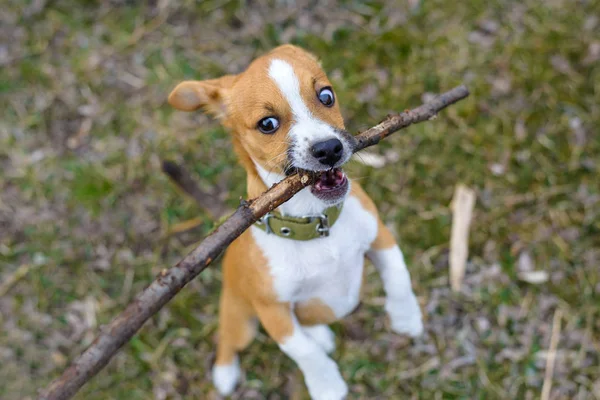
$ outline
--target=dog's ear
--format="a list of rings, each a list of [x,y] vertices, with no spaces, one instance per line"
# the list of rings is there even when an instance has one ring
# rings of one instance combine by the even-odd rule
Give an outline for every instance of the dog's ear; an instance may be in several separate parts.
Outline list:
[[[226,103],[228,94],[235,80],[236,75],[227,75],[220,78],[201,81],[185,81],[177,85],[170,94],[168,98],[169,104],[178,110],[187,111],[193,111],[203,107],[208,112],[213,115],[220,118],[226,113]]]

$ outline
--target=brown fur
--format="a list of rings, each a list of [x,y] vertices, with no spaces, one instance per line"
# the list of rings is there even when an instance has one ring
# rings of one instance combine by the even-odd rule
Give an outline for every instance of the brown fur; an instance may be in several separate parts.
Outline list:
[[[309,301],[297,304],[294,309],[295,314],[300,324],[308,326],[320,324],[329,324],[335,322],[337,318],[331,308],[318,299],[314,298],[309,300]]]

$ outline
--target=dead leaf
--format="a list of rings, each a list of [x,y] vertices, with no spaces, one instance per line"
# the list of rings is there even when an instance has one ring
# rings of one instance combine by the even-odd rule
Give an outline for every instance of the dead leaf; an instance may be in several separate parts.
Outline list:
[[[82,122],[76,134],[67,140],[67,147],[72,150],[80,147],[82,143],[88,135],[92,127],[93,123],[92,118],[85,118]]]
[[[593,42],[588,46],[588,51],[586,56],[582,61],[582,65],[586,66],[590,65],[600,60],[600,42]]]
[[[510,76],[497,76],[492,79],[492,96],[499,96],[506,95],[510,93],[512,89],[512,82]]]
[[[504,174],[505,172],[505,167],[503,164],[499,163],[492,163],[489,167],[489,168],[493,175],[498,176],[500,176]]]
[[[534,265],[533,260],[529,252],[527,251],[522,251],[519,256],[517,263],[518,268],[519,272],[529,272],[534,270]]]
[[[493,20],[488,19],[484,19],[478,23],[478,26],[479,30],[486,34],[491,35],[492,35],[496,34],[499,28],[499,23]]]
[[[574,75],[575,73],[568,60],[565,58],[559,55],[553,55],[550,60],[551,64],[555,70],[566,75]]]
[[[489,35],[483,32],[479,31],[473,31],[469,33],[468,40],[469,42],[474,43],[484,48],[489,48],[493,45],[495,41],[495,37]]]
[[[518,119],[515,125],[514,132],[515,130],[515,137],[518,142],[522,142],[526,139],[527,135],[527,132],[524,121],[522,119]]]
[[[532,284],[541,284],[547,282],[549,278],[548,272],[541,270],[535,271],[524,271],[517,274],[519,279],[525,282]]]

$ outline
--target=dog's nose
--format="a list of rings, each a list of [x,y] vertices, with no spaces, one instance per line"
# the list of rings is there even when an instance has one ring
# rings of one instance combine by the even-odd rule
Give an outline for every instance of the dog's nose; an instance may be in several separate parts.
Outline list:
[[[321,163],[328,166],[332,167],[341,159],[343,150],[343,146],[340,140],[336,139],[330,139],[325,141],[314,144],[311,148],[311,152],[314,157]]]

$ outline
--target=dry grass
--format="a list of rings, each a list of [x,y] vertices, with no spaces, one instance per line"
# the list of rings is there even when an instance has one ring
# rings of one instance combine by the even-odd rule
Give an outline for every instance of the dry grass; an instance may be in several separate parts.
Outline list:
[[[431,123],[418,125],[374,149],[377,168],[354,162],[350,169],[376,201],[385,220],[400,237],[426,317],[427,336],[413,343],[390,333],[382,309],[382,289],[374,273],[369,274],[365,304],[357,314],[334,326],[340,342],[335,356],[355,398],[468,398],[537,399],[541,394],[548,357],[552,357],[551,399],[600,399],[600,143],[597,132],[600,119],[600,2],[589,0],[443,2],[411,0],[393,7],[377,1],[270,2],[160,0],[145,7],[129,1],[10,1],[2,7],[0,161],[0,283],[10,283],[0,301],[0,399],[29,399],[93,339],[94,334],[164,267],[177,261],[212,225],[205,214],[173,188],[159,170],[161,157],[185,162],[209,188],[219,184],[231,206],[244,194],[244,173],[235,163],[225,131],[203,116],[174,112],[164,103],[169,90],[182,78],[206,78],[240,70],[256,55],[282,42],[299,43],[321,56],[335,86],[350,129],[356,131],[372,125],[389,112],[419,104],[422,97],[466,82],[474,94]],[[220,270],[212,268],[195,281],[165,309],[77,396],[81,399],[213,398],[209,375],[213,355]],[[235,395],[236,399],[306,397],[296,368],[264,334],[243,355],[244,383]],[[452,294],[447,281],[452,192],[460,182],[475,190],[478,197],[469,237],[469,260],[461,292]],[[200,216],[208,221],[192,231],[166,236],[175,224]],[[556,352],[549,353],[553,316],[558,308],[563,316]],[[532,271],[545,271],[549,280],[538,285],[528,278]]]

